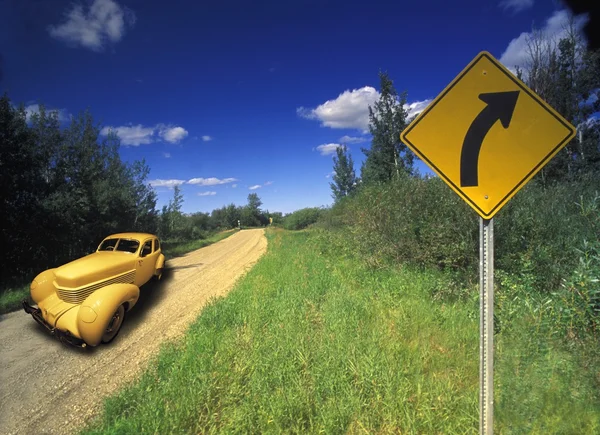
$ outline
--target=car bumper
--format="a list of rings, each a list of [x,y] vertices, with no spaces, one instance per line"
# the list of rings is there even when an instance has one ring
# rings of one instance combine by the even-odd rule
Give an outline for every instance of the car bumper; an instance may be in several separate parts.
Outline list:
[[[81,339],[75,337],[67,331],[63,331],[59,329],[53,327],[46,322],[43,317],[41,313],[41,309],[31,306],[26,300],[22,301],[23,308],[26,313],[31,314],[35,321],[44,327],[49,333],[57,338],[62,342],[66,344],[78,347],[87,347],[86,343]]]

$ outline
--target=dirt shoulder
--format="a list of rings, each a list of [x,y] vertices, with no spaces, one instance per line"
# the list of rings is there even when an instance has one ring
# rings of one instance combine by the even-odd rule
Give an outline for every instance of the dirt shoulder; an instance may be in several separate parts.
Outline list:
[[[7,434],[73,433],[100,410],[102,399],[133,379],[145,366],[149,358],[157,352],[162,342],[182,335],[210,298],[224,296],[240,276],[254,264],[266,250],[267,242],[262,229],[242,231],[212,245],[168,261],[168,268],[161,282],[148,284],[142,288],[139,302],[127,316],[121,331],[113,343],[90,349],[79,349],[67,347],[51,337],[28,315],[22,311],[0,316],[0,433]]]

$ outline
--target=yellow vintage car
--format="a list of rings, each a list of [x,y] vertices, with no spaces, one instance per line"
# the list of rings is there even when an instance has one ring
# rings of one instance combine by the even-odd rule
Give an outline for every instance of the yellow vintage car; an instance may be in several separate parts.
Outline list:
[[[138,300],[141,286],[152,279],[160,280],[162,276],[165,260],[158,237],[152,234],[140,233],[122,233],[112,235],[104,239],[95,252],[56,268],[47,270],[35,277],[30,286],[30,294],[37,307],[29,305],[27,301],[23,301],[23,309],[49,331],[63,342],[80,347],[93,346],[112,341],[119,332],[127,311],[131,310]]]

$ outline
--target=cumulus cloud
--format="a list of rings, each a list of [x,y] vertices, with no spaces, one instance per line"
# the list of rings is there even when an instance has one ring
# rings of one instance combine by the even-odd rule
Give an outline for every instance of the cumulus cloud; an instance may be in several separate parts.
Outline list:
[[[205,192],[202,192],[198,193],[198,196],[212,196],[216,195],[217,192],[213,191],[209,191]]]
[[[66,109],[56,109],[46,108],[46,113],[49,114],[49,112],[58,112],[58,121],[63,122],[70,120],[70,115]],[[31,118],[34,114],[39,113],[40,108],[39,104],[30,104],[25,107],[26,117],[27,122],[31,121]]]
[[[380,98],[379,92],[375,88],[368,86],[359,89],[347,90],[341,94],[335,99],[329,100],[313,109],[302,107],[296,109],[298,116],[308,119],[320,121],[321,126],[339,129],[343,128],[360,130],[364,133],[368,133],[369,119],[369,106],[373,106],[376,101]],[[415,102],[403,106],[409,113],[409,117],[414,117],[423,110],[432,101],[429,99]],[[344,136],[339,141],[343,143],[359,143],[368,141],[368,139],[348,136]]]
[[[154,187],[167,187],[171,188],[175,186],[181,185],[185,183],[185,180],[171,179],[166,180],[164,179],[157,179],[149,181],[149,184]]]
[[[355,144],[367,142],[369,139],[366,137],[356,137],[345,135],[338,140],[342,144]]]
[[[233,185],[230,187],[235,188],[237,187],[237,184],[231,184]]]
[[[502,0],[498,5],[506,10],[511,9],[516,13],[533,7],[534,0]]]
[[[80,46],[97,52],[102,51],[107,44],[120,42],[126,32],[126,28],[131,27],[135,24],[136,16],[130,9],[121,6],[113,0],[94,0],[87,8],[80,4],[74,4],[65,12],[64,20],[61,24],[49,26],[47,30],[52,37],[65,42],[74,47]]]
[[[532,32],[524,32],[510,42],[500,58],[500,62],[508,68],[514,71],[517,66],[527,71],[527,65],[529,49],[529,44],[534,36]],[[561,38],[566,36],[568,30],[567,29],[571,15],[567,10],[560,10],[554,12],[552,16],[547,19],[544,25],[540,30],[544,36],[557,42]],[[588,19],[584,16],[574,17],[575,27],[581,29]]]
[[[142,124],[134,125],[131,124],[127,126],[120,126],[116,127],[108,126],[103,128],[100,133],[107,136],[111,129],[119,136],[122,145],[127,146],[137,146],[152,143],[160,139],[170,143],[178,143],[189,134],[183,127],[163,124],[158,124],[154,127],[150,126],[143,126]]]
[[[251,186],[250,185],[249,190],[254,190],[258,189],[262,187],[261,185],[253,185],[255,186]]]
[[[182,127],[169,125],[159,124],[157,127],[159,136],[164,140],[170,143],[178,143],[183,139],[188,136],[188,132]]]
[[[205,135],[203,137],[202,135],[202,140],[206,142],[213,140],[213,138],[211,136]]]
[[[297,108],[297,114],[303,118],[320,121],[322,126],[339,129],[343,128],[356,129],[364,131],[368,131],[369,118],[368,107],[373,105],[379,98],[379,93],[374,87],[366,86],[362,88],[351,90],[346,90],[333,100],[329,100],[313,109],[302,107]]]
[[[220,179],[213,177],[207,178],[193,178],[187,181],[188,184],[194,185],[207,186],[220,185],[230,183],[238,180],[234,178],[230,178]]]
[[[330,143],[328,144],[323,144],[316,147],[316,150],[320,152],[320,154],[324,156],[333,154],[335,153],[337,148],[341,146],[342,145],[334,143]]]
[[[170,158],[171,156],[171,154],[167,152],[162,154],[164,155],[163,156],[166,158]]]
[[[268,186],[273,184],[273,181],[268,181],[264,183],[264,186]]]

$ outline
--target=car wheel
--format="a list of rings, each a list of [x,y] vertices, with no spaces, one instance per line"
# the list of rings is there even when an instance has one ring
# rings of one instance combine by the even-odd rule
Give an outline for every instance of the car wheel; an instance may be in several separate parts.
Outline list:
[[[153,277],[154,280],[156,281],[160,281],[162,277],[163,271],[163,269],[161,268],[159,269],[157,269],[156,273]]]
[[[121,304],[117,309],[113,315],[101,339],[102,343],[108,343],[112,341],[117,335],[122,325],[124,319],[125,313],[125,306]]]

